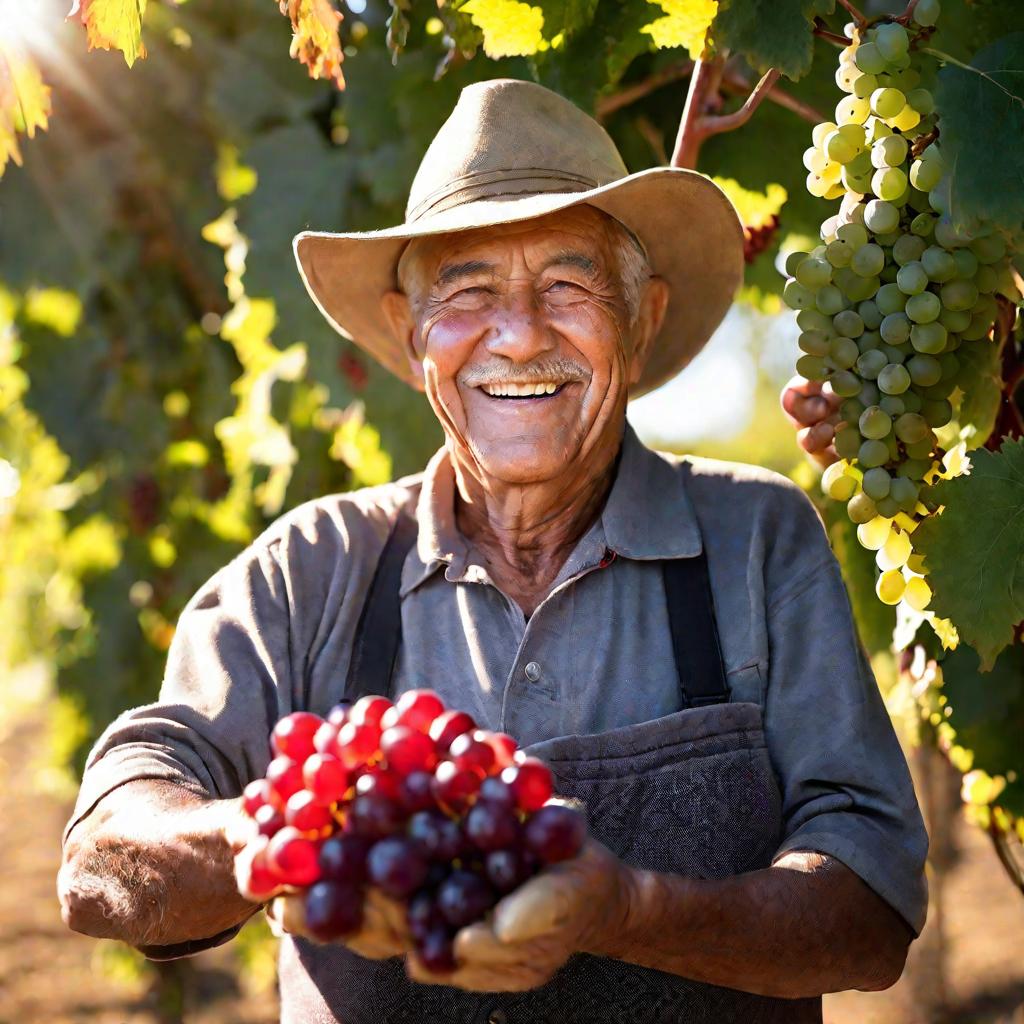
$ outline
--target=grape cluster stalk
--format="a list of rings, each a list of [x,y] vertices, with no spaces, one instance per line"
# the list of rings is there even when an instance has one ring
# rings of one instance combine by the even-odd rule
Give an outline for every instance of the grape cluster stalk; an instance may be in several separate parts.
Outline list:
[[[554,799],[552,773],[542,761],[524,755],[510,736],[478,728],[469,714],[447,708],[432,690],[412,690],[393,703],[382,696],[365,696],[350,706],[340,704],[324,719],[309,712],[295,712],[278,721],[270,737],[273,756],[263,778],[252,781],[244,790],[243,805],[253,824],[240,888],[248,898],[268,899],[285,889],[303,893],[306,930],[322,942],[341,940],[360,931],[368,888],[373,887],[405,907],[408,930],[422,963],[440,975],[456,969],[452,943],[458,929],[483,919],[497,902],[547,865],[573,858],[582,849],[587,828],[583,815]]]
[[[943,641],[951,637],[952,625],[928,610],[933,597],[922,555],[914,551],[912,536],[920,521],[937,510],[928,490],[936,479],[964,471],[963,446],[944,450],[936,433],[954,418],[954,405],[962,396],[964,346],[988,345],[998,310],[996,295],[1017,295],[1009,264],[1007,239],[990,223],[963,223],[952,216],[950,171],[942,155],[941,118],[930,91],[921,86],[919,42],[926,38],[939,15],[939,0],[919,0],[909,18],[845,27],[852,43],[842,50],[835,78],[844,95],[835,108],[835,121],[816,125],[804,156],[808,190],[816,197],[841,200],[838,213],[822,222],[818,247],[787,256],[784,300],[797,314],[801,350],[796,369],[806,379],[824,382],[841,400],[834,444],[839,459],[824,472],[821,486],[830,498],[844,502],[862,546],[876,552],[878,599],[928,617]]]

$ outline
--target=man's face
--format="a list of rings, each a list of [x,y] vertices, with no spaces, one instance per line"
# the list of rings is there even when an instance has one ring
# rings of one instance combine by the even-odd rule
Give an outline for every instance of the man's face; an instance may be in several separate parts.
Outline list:
[[[530,483],[554,478],[602,444],[617,445],[629,386],[639,378],[654,317],[660,323],[664,302],[645,296],[635,323],[627,309],[611,221],[593,208],[582,206],[526,222],[418,240],[403,262],[403,278],[411,292],[407,300],[397,292],[384,302],[393,324],[404,316],[414,364],[428,397],[461,461],[469,456],[484,474],[507,483]]]

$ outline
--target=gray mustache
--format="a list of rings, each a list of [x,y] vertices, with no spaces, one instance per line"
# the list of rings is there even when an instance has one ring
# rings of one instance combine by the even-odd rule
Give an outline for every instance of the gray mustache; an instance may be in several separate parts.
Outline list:
[[[587,371],[572,359],[561,358],[526,364],[518,364],[507,362],[475,367],[460,375],[460,381],[464,386],[475,387],[508,383],[532,383],[546,381],[581,381],[587,379],[588,375]]]

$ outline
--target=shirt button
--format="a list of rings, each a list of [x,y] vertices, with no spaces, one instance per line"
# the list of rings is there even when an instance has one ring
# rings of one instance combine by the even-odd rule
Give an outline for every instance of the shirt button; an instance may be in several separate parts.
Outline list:
[[[524,673],[527,679],[532,682],[536,682],[540,678],[541,672],[539,664],[531,661],[525,666]]]
[[[506,1024],[507,1020],[506,1014],[501,1009],[494,1009],[487,1017],[488,1024]]]

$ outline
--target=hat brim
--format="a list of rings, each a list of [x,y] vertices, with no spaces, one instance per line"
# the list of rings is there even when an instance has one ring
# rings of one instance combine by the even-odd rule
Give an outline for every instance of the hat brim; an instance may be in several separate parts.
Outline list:
[[[636,173],[585,192],[532,194],[524,197],[473,201],[418,221],[378,231],[343,233],[306,231],[295,236],[293,247],[300,274],[313,301],[330,324],[404,381],[413,385],[414,377],[402,344],[394,338],[382,312],[380,298],[397,287],[396,270],[401,252],[409,239],[523,221],[582,204],[594,206],[626,225],[645,244],[653,273],[667,280],[671,291],[665,319],[640,380],[629,392],[632,398],[651,390],[680,372],[702,348],[726,314],[743,279],[743,229],[734,207],[718,186],[698,172],[673,168],[656,168]]]

